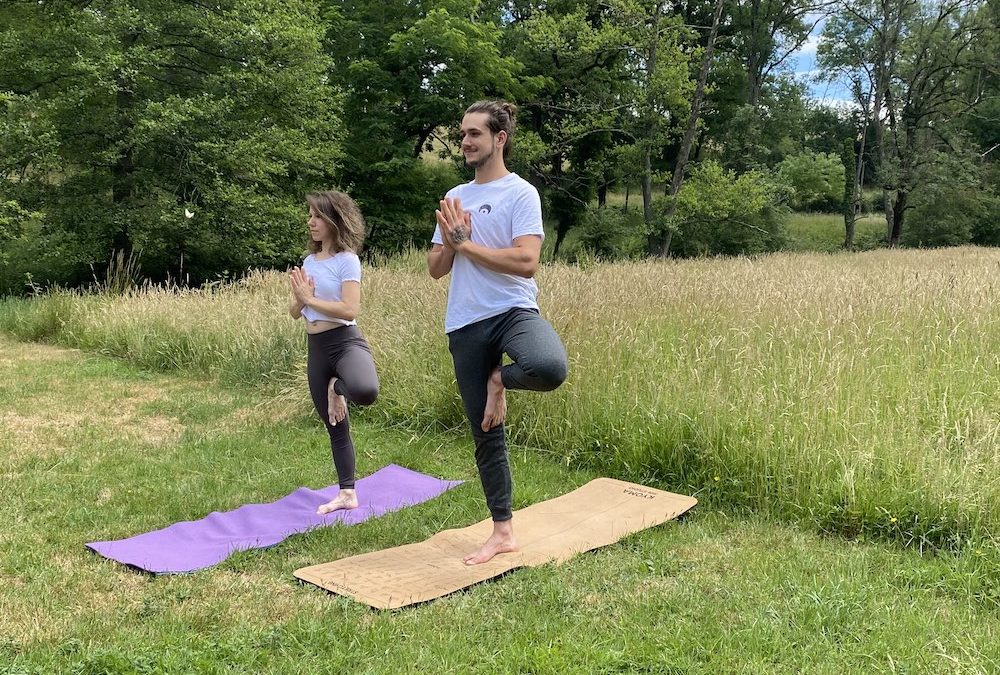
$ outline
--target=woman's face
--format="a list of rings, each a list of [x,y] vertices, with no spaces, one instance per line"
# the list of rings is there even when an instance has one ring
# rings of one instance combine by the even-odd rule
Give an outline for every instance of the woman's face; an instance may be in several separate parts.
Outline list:
[[[307,222],[311,237],[314,241],[321,242],[332,240],[332,234],[329,227],[325,221],[319,216],[314,208],[310,205],[309,212],[309,218]]]

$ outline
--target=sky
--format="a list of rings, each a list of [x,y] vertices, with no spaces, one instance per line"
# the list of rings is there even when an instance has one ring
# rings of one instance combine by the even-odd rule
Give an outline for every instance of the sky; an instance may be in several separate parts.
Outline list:
[[[807,42],[796,52],[787,58],[787,66],[797,79],[807,84],[809,94],[812,99],[827,104],[835,106],[850,106],[852,102],[851,94],[845,84],[838,82],[819,81],[817,77],[818,73],[818,67],[816,63],[816,52],[824,22],[818,14],[808,18],[809,22],[818,21]]]

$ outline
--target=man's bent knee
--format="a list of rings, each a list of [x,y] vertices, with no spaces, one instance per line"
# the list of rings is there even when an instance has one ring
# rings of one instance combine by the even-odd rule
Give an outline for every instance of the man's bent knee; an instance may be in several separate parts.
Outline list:
[[[552,359],[537,364],[526,374],[536,381],[537,391],[550,391],[559,387],[566,379],[568,372],[568,365],[565,359]]]

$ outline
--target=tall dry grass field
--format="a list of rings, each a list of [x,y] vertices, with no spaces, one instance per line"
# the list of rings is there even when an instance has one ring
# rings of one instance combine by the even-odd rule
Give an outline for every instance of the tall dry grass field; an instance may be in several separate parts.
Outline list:
[[[509,397],[508,431],[513,440],[570,463],[587,465],[616,476],[656,484],[719,504],[762,511],[850,535],[882,536],[921,546],[952,548],[997,537],[1000,518],[1000,251],[967,248],[937,251],[875,251],[856,255],[780,254],[760,258],[545,267],[538,275],[541,308],[567,343],[571,376],[560,390],[546,394],[514,392]],[[27,338],[50,338],[60,343],[120,356],[157,368],[183,368],[273,388],[275,405],[293,405],[307,413],[302,328],[286,315],[287,291],[283,275],[269,272],[226,287],[197,291],[146,289],[116,297],[57,294],[31,301],[8,301],[0,305],[0,328]],[[464,425],[442,327],[447,282],[429,279],[420,252],[365,269],[362,326],[374,349],[383,386],[380,401],[365,415],[416,430]]]

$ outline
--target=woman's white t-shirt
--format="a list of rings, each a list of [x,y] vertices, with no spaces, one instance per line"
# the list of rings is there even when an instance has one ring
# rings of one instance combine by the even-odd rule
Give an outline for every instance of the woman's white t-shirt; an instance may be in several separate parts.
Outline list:
[[[315,284],[315,297],[321,300],[332,301],[342,301],[342,284],[347,281],[361,282],[361,265],[359,257],[352,251],[341,251],[328,258],[318,260],[315,254],[311,254],[304,259],[302,267],[308,277],[312,278]],[[301,312],[303,317],[310,321],[320,320],[333,322],[345,325],[356,325],[356,321],[347,321],[340,318],[328,316],[308,307],[304,307]]]

